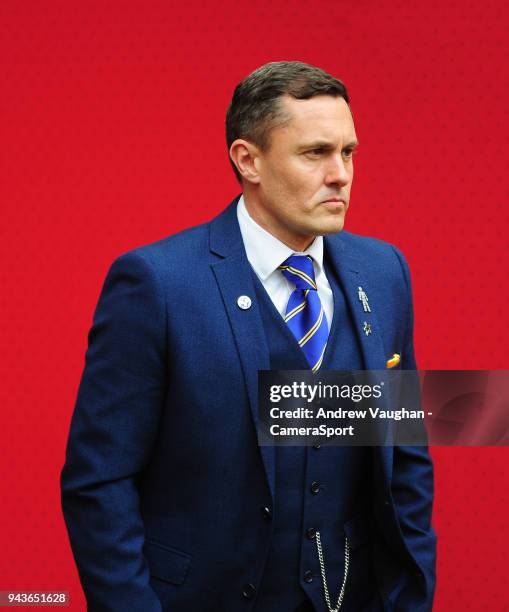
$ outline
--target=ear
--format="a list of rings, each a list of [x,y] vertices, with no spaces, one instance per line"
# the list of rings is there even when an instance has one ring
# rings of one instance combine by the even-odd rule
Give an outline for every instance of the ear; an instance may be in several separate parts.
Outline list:
[[[229,151],[230,157],[243,179],[248,182],[255,184],[259,183],[260,179],[258,169],[258,159],[260,155],[260,151],[257,146],[243,139],[237,139],[232,144]]]

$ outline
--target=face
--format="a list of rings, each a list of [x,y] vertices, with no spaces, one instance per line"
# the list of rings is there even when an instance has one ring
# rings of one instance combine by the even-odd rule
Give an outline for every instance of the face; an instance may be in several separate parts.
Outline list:
[[[257,150],[252,162],[257,174],[251,186],[252,198],[246,193],[246,205],[252,217],[268,231],[296,250],[304,250],[316,236],[339,232],[343,227],[345,215],[348,208],[353,177],[353,154],[357,145],[357,140],[352,115],[344,98],[321,95],[305,100],[297,100],[289,96],[283,97],[281,101],[290,118],[288,123],[271,131],[269,148],[263,152]]]

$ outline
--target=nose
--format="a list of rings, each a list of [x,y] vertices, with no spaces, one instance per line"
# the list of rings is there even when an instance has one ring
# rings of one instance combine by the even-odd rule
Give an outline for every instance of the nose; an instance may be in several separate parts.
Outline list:
[[[352,170],[346,166],[345,162],[341,154],[336,154],[338,155],[331,156],[329,166],[328,164],[325,180],[326,185],[332,185],[336,184],[341,186],[345,186],[351,181],[352,175]]]

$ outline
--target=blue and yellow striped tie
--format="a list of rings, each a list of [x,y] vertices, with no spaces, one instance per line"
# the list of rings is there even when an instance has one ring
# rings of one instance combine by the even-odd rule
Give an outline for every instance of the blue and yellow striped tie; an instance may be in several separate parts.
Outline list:
[[[306,255],[291,255],[279,268],[285,277],[290,281],[295,284],[296,288],[290,296],[287,306],[285,320],[304,353],[312,371],[316,372],[322,364],[328,337],[328,325],[325,313],[317,291],[312,258]]]

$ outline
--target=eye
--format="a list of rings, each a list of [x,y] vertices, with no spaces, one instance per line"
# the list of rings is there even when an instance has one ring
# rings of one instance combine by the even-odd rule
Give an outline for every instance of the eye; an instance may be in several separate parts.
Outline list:
[[[317,148],[307,151],[307,153],[313,155],[317,156],[323,154],[325,150],[322,148]]]
[[[343,151],[343,156],[347,158],[351,158],[353,156],[354,152],[354,150],[352,149],[347,149]]]

